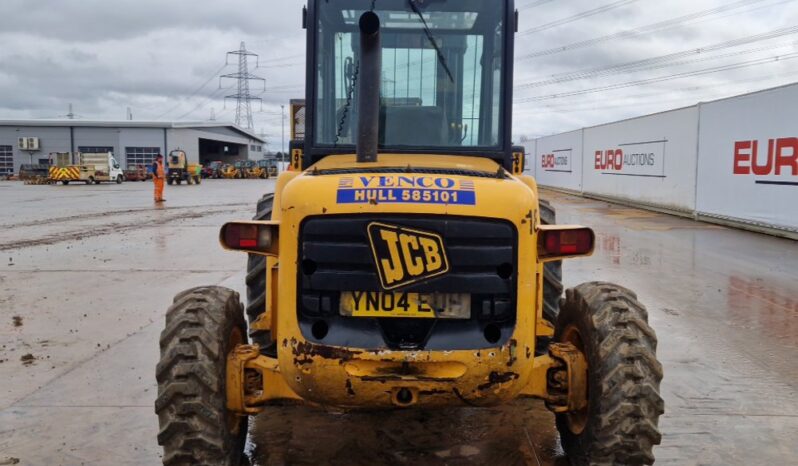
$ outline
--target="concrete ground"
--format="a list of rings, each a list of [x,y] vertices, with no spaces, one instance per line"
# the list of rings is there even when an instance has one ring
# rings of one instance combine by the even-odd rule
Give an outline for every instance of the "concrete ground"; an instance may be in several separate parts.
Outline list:
[[[273,188],[273,182],[212,180],[197,186],[166,187],[167,206],[153,207],[150,183],[92,186],[25,186],[17,182],[0,182],[0,464],[35,465],[149,465],[161,462],[156,433],[154,370],[163,315],[174,294],[193,285],[218,284],[242,290],[245,256],[221,251],[217,244],[218,226],[226,220],[251,217],[256,198]],[[592,258],[568,261],[564,268],[566,286],[589,280],[614,281],[636,290],[648,309],[659,338],[659,356],[666,370],[662,388],[667,410],[660,422],[664,442],[655,451],[658,465],[784,465],[798,462],[798,260],[798,243],[556,193],[545,193],[557,208],[560,223],[581,223],[596,228],[597,252]],[[538,401],[525,400],[500,408],[362,413],[336,413],[301,407],[274,407],[252,420],[248,450],[255,464],[432,464],[565,465],[551,416]]]

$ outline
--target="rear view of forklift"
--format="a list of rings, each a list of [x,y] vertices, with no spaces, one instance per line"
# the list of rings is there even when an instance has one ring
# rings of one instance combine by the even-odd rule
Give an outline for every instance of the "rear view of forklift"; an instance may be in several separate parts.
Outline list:
[[[246,312],[235,291],[218,287],[194,288],[178,294],[167,313],[156,374],[159,388],[156,402],[164,464],[238,464],[243,454],[248,417],[284,400],[349,409],[491,406],[524,396],[540,399],[555,413],[563,447],[573,464],[652,464],[652,447],[660,442],[657,424],[664,405],[658,391],[663,369],[656,358],[656,335],[647,323],[647,312],[632,291],[614,284],[591,281],[561,293],[559,260],[592,254],[595,234],[587,227],[554,225],[552,207],[540,201],[535,180],[522,174],[524,152],[511,146],[512,59],[517,17],[511,0],[310,0],[303,16],[308,35],[305,142],[293,150],[291,170],[280,174],[274,192],[260,200],[256,220],[224,224],[219,235],[223,248],[249,253]]]

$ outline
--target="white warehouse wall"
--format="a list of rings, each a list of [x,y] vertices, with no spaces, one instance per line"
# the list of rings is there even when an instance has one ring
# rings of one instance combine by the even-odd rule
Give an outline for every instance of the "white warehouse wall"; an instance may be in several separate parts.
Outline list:
[[[536,142],[534,156],[532,161],[534,174],[539,184],[553,186],[568,190],[581,192],[582,188],[583,158],[583,129],[553,136],[540,138]]]
[[[698,218],[798,239],[798,83],[680,109],[536,139],[533,166],[529,168],[541,186],[557,188],[645,207],[685,214]],[[581,178],[573,162],[581,156]],[[581,132],[581,155],[575,152]],[[571,159],[556,156],[569,153]]]
[[[691,107],[584,129],[583,176],[583,192],[679,211],[693,211],[695,207],[695,177],[697,150],[698,107]]]
[[[697,208],[699,214],[798,231],[798,84],[701,105],[700,151]]]

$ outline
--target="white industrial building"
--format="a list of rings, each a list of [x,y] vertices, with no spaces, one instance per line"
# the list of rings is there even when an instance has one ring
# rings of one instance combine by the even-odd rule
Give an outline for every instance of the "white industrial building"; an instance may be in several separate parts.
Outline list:
[[[174,149],[181,149],[185,151],[190,162],[208,163],[216,160],[227,162],[250,159],[257,160],[263,157],[265,140],[249,131],[229,123],[213,122],[102,121],[67,119],[63,120],[0,120],[0,175],[17,173],[21,164],[48,164],[52,152],[112,152],[124,168],[151,163],[156,154],[167,154]]]

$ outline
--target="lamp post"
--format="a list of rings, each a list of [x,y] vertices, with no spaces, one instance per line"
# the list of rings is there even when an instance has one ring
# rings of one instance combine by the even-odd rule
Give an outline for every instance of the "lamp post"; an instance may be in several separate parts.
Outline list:
[[[284,105],[281,105],[281,114],[282,132],[281,153],[283,154],[283,158],[285,158],[285,122]]]

